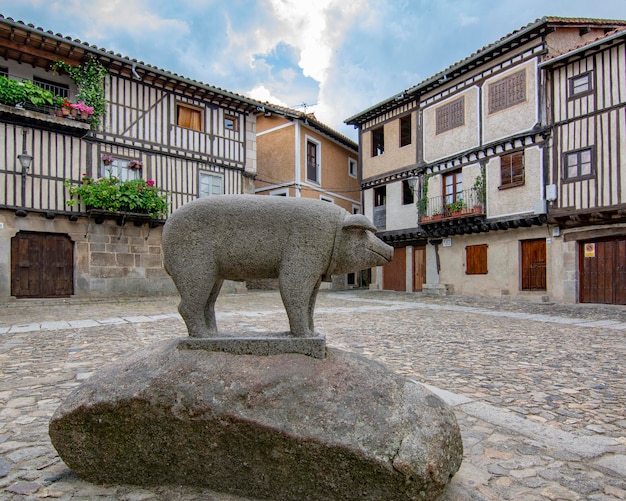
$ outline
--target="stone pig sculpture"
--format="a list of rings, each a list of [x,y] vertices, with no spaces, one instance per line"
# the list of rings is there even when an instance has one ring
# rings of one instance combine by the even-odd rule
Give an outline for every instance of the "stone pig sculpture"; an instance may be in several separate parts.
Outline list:
[[[181,296],[179,311],[192,337],[212,337],[217,335],[215,303],[224,279],[234,280],[278,278],[281,296],[289,319],[291,335],[300,337],[314,335],[313,314],[317,294],[322,278],[387,264],[393,258],[393,249],[374,235],[376,229],[364,215],[351,215],[343,209],[330,203],[311,199],[245,195],[222,195],[194,200],[178,209],[169,217],[163,229],[163,252],[165,268],[172,278]]]

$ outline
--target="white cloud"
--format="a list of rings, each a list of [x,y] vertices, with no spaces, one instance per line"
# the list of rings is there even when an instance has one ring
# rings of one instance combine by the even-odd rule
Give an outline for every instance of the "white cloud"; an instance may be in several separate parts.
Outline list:
[[[264,85],[260,84],[249,90],[246,94],[251,98],[263,102],[267,102],[281,106],[285,107],[289,107],[286,103],[282,102],[278,97],[272,95],[269,89],[267,89]]]

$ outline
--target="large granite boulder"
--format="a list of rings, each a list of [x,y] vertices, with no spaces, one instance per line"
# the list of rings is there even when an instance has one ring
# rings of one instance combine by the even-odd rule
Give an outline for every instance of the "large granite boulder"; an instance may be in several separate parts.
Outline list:
[[[159,343],[106,367],[78,388],[53,415],[49,430],[52,443],[65,463],[84,479],[95,483],[164,484],[198,485],[257,499],[286,500],[435,500],[461,465],[462,445],[459,428],[450,407],[427,390],[389,371],[382,365],[349,352],[329,348],[325,359],[296,354],[282,354],[270,356],[242,355],[186,348],[180,340]]]

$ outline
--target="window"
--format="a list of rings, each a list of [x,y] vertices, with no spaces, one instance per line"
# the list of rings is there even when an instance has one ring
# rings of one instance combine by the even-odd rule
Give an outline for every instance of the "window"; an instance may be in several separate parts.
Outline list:
[[[386,202],[386,186],[379,186],[381,187],[376,187],[374,190],[374,207],[378,207],[385,206]]]
[[[586,178],[592,177],[594,175],[593,162],[593,156],[591,148],[574,151],[564,153],[564,161],[563,159],[565,179],[568,180]]]
[[[0,76],[9,77],[8,68],[6,67],[0,67]]]
[[[479,245],[466,246],[466,274],[488,274],[487,261],[487,252],[488,244],[481,244]]]
[[[522,102],[526,102],[526,70],[521,70],[488,86],[488,111],[490,114],[510,107]]]
[[[220,195],[224,193],[223,182],[223,176],[216,174],[211,174],[204,172],[199,172],[199,197],[205,197],[209,196]]]
[[[463,200],[463,194],[462,171],[457,171],[452,173],[444,175],[444,195],[446,204],[450,204],[458,201]]]
[[[182,104],[177,104],[177,125],[183,127],[199,131],[203,130],[202,129],[202,110],[197,108]]]
[[[436,110],[436,134],[439,134],[457,127],[464,125],[464,96],[439,107]]]
[[[328,202],[332,204],[334,204],[334,200],[332,198],[322,195],[320,195],[320,200],[323,201]]]
[[[350,177],[352,177],[356,178],[357,176],[357,162],[354,158],[349,158],[348,161],[348,173]]]
[[[410,145],[412,140],[411,135],[411,115],[407,115],[407,116],[400,118],[400,147],[407,146],[405,145]]]
[[[102,159],[99,171],[99,177],[116,177],[122,181],[126,181],[140,178],[140,169],[131,169],[129,166],[131,160],[126,159],[114,158],[111,160],[107,159],[106,163]]]
[[[379,128],[372,130],[372,157],[382,155],[384,152],[384,127],[379,127]]]
[[[69,98],[69,86],[62,84],[46,80],[38,77],[33,77],[33,83],[43,89],[50,91],[53,95],[58,96],[65,98]]]
[[[309,138],[306,142],[307,160],[307,172],[306,176],[307,180],[320,184],[320,143],[317,142]]]
[[[232,116],[226,115],[224,118],[224,127],[226,130],[237,131],[238,129],[238,119]]]
[[[503,188],[522,185],[524,184],[524,155],[522,151],[502,156],[500,157],[501,167],[501,183],[500,188]]]
[[[402,183],[402,205],[406,205],[414,203],[414,193],[409,184],[408,180],[403,180]]]
[[[591,71],[583,74],[573,77],[569,79],[569,98],[577,98],[590,93],[593,92],[592,82],[591,77]]]

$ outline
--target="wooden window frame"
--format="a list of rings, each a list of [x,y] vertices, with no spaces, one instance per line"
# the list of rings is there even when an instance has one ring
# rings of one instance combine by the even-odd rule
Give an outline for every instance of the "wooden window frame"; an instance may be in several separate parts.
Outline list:
[[[321,185],[321,143],[313,138],[306,136],[305,141],[306,169],[306,180],[315,184]],[[312,167],[314,167],[315,173],[315,178],[311,177]],[[315,154],[312,163],[312,157],[310,152],[315,150]]]
[[[443,175],[442,183],[443,195],[444,204],[448,204],[463,200],[463,189],[462,170],[455,170],[457,171],[450,172]],[[452,193],[447,193],[447,186],[452,186]],[[452,179],[454,181],[451,184],[447,183],[448,179]]]
[[[517,151],[500,156],[500,163],[501,183],[498,189],[506,189],[524,185],[525,183],[525,158],[524,151]],[[518,171],[516,174],[516,168]]]
[[[176,120],[177,126],[179,126],[190,130],[194,130],[199,132],[203,132],[204,116],[204,111],[202,108],[184,103],[180,102],[176,102]],[[186,110],[195,113],[199,113],[199,122],[198,127],[193,127],[191,123],[189,125],[185,124],[181,124],[181,110]]]
[[[578,98],[589,95],[594,93],[592,74],[592,71],[588,71],[572,77],[568,78],[568,100],[578,99]],[[584,78],[586,78],[588,88],[585,90],[576,91],[576,81]]]
[[[593,147],[585,147],[587,148],[582,148],[565,152],[562,155],[563,182],[573,182],[588,179],[593,179],[595,176],[595,152]],[[568,162],[571,156],[576,156],[577,162],[571,166],[577,166],[577,174],[574,176],[570,176],[569,173],[570,164]],[[580,174],[582,166],[588,164],[590,172],[587,174]],[[582,155],[588,151],[590,157],[588,162],[582,162]]]
[[[481,275],[488,274],[488,244],[478,244],[478,245],[465,246],[466,254],[466,269],[465,273],[468,275]]]
[[[440,134],[465,125],[465,96],[462,96],[438,107],[435,111],[436,131],[436,135]]]
[[[526,73],[526,69],[522,69],[516,72],[488,85],[488,114],[492,114],[517,105],[526,102],[527,98]]]
[[[231,131],[236,132],[239,130],[238,118],[232,115],[225,114],[223,119],[224,123],[224,129],[227,130]],[[227,122],[232,122],[232,127],[227,126]]]
[[[412,142],[412,119],[411,114],[404,116],[399,119],[399,148],[410,145]]]
[[[384,152],[384,126],[381,126],[372,130],[371,133],[372,147],[371,156],[373,157],[382,155]]]

